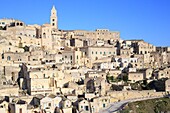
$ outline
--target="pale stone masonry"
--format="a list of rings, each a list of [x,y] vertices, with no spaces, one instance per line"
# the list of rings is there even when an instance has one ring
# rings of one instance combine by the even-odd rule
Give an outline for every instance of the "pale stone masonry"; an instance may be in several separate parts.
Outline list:
[[[28,25],[22,21],[14,19],[0,19],[0,100],[0,113],[54,113],[99,113],[100,110],[108,107],[111,103],[128,99],[162,96],[169,94],[170,86],[169,80],[170,76],[170,47],[157,47],[142,40],[124,40],[120,38],[120,31],[111,31],[108,29],[97,29],[93,31],[81,30],[63,30],[59,29],[57,11],[54,5],[51,10],[49,22],[42,25]],[[159,83],[162,82],[161,87],[161,92],[157,92],[157,88],[154,90],[147,90],[139,88],[134,88],[134,86],[147,85],[157,81]]]

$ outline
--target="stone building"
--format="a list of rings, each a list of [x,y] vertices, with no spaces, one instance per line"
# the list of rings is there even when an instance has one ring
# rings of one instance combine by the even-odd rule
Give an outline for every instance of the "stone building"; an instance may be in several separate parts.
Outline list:
[[[156,47],[153,45],[146,42],[143,41],[145,40],[130,40],[132,44],[131,47],[132,45],[133,51],[134,53],[139,54],[147,54],[153,52],[157,51],[156,50]]]
[[[55,111],[57,107],[59,110],[59,112],[62,106],[62,98],[60,97],[58,97],[52,94],[51,94],[49,95],[44,98],[40,100],[41,109],[45,111],[45,112],[49,112],[53,113],[54,111],[54,109]]]
[[[90,110],[91,107],[89,101],[85,100],[81,100],[78,104],[78,109],[80,113],[91,113],[91,108]]]
[[[128,81],[129,79],[132,83],[136,83],[135,82],[144,80],[144,74],[140,72],[132,72],[128,73]]]
[[[90,101],[92,112],[90,113],[98,113],[101,109],[105,109],[110,103],[110,97],[108,96],[100,96],[102,97],[97,97],[93,98],[91,102]]]
[[[115,55],[117,55],[116,50],[116,48],[114,47],[109,47],[101,46],[103,47],[97,46],[88,46],[90,47],[86,47],[80,48],[81,51],[85,53],[85,54],[92,62],[103,57],[107,57],[113,55],[117,56]]]
[[[170,93],[170,79],[168,79],[167,81],[166,79],[165,86],[165,91],[168,93]]]
[[[120,33],[118,32],[114,32],[110,31],[107,29],[96,29],[96,31],[92,31],[78,30],[74,30],[74,34],[73,38],[82,38],[80,39],[88,38],[86,39],[90,38],[95,40],[99,39],[104,40],[110,42],[112,42],[113,40],[113,42],[120,39]]]
[[[159,79],[164,78],[170,78],[170,68],[162,68],[160,69],[159,69],[157,78]]]

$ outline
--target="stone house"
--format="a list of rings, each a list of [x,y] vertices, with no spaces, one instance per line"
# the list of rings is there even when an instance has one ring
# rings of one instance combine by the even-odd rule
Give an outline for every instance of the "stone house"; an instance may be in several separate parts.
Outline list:
[[[147,79],[152,79],[153,75],[152,76],[153,72],[153,69],[151,68],[147,68],[143,69],[140,69],[139,71],[144,73],[144,78]]]
[[[144,74],[140,72],[132,72],[128,73],[128,81],[129,79],[132,83],[136,83],[135,82],[144,80]]]
[[[97,113],[101,110],[105,108],[109,105],[110,101],[110,97],[108,96],[100,96],[102,97],[97,97],[93,98],[91,102],[90,101],[92,112],[93,113]]]
[[[165,91],[168,93],[170,93],[170,79],[169,79],[165,81]]]
[[[84,52],[87,57],[87,58],[91,59],[92,62],[103,57],[107,56],[116,55],[117,53],[116,52],[116,48],[111,46],[112,47],[108,46],[107,47],[105,46],[100,46],[102,47],[98,46],[88,46],[90,47],[84,47],[79,49],[83,52]]]
[[[110,70],[108,73],[108,76],[113,76],[115,78],[121,77],[121,75],[122,71],[117,69],[112,69],[114,70]]]
[[[9,103],[6,101],[2,101],[0,104],[0,112],[3,113],[8,113],[8,107]]]
[[[72,107],[73,109],[72,103],[69,99],[65,98],[63,98],[62,103],[62,111],[65,113],[72,113]]]
[[[166,78],[170,78],[170,68],[166,67],[167,68],[163,68],[159,69],[157,79]]]
[[[40,100],[41,109],[47,112],[52,112],[50,113],[55,112],[53,111],[57,108],[61,109],[62,105],[62,97],[58,97],[52,94],[49,95],[44,98]]]
[[[9,112],[12,113],[27,113],[27,103],[23,102],[25,101],[19,100],[18,101],[10,103],[9,104]]]
[[[90,102],[84,99],[85,100],[81,100],[78,104],[78,109],[80,113],[91,113],[91,109]]]

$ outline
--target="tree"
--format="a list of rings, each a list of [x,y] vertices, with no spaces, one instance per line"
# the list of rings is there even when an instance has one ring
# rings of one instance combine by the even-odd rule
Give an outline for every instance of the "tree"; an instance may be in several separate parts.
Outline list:
[[[120,86],[112,84],[111,88],[109,89],[116,91],[121,91],[123,88],[123,86]]]
[[[127,82],[128,80],[128,75],[123,75],[123,81]]]
[[[155,89],[157,91],[165,91],[165,81],[168,79],[166,78],[163,79],[155,80],[151,82],[147,85],[148,90],[153,89]]]
[[[137,83],[131,83],[130,86],[131,84],[131,89],[134,90],[142,90],[142,88],[139,82],[135,82]]]
[[[108,83],[113,82],[114,82],[114,77],[112,76],[107,75],[106,78],[106,79]]]

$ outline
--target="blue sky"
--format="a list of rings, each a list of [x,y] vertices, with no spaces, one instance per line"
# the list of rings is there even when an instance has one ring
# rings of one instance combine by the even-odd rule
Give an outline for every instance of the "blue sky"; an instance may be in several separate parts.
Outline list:
[[[90,30],[94,30],[98,28],[107,28],[113,31],[120,31],[122,39],[143,39],[148,42],[157,46],[170,46],[170,0],[0,0],[1,7],[0,14],[0,18],[13,18],[24,21],[27,24],[38,24],[42,25],[44,23],[49,23],[50,10],[54,4],[58,12],[58,19],[59,29],[71,30],[75,29]]]

